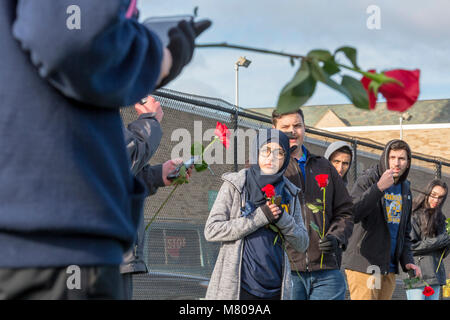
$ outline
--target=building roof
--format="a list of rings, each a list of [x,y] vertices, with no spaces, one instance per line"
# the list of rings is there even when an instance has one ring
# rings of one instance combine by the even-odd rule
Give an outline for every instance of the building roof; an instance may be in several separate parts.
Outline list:
[[[376,109],[371,111],[356,108],[351,104],[329,105],[307,106],[300,107],[304,111],[306,125],[312,126],[316,126],[319,121],[331,111],[342,121],[349,126],[395,125],[399,123],[399,118],[401,114],[393,111],[387,110],[386,103],[378,103]],[[408,121],[404,121],[404,124],[421,124],[450,123],[450,99],[441,99],[439,100],[427,100],[417,101],[407,112],[413,117]],[[252,110],[270,116],[274,108],[253,108]]]

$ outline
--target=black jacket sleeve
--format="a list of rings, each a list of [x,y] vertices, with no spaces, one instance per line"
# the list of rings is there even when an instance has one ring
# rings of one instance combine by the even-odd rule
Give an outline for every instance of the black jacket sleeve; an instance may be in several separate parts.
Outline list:
[[[330,222],[330,226],[328,229],[327,234],[331,234],[337,238],[340,247],[345,250],[349,239],[353,231],[354,222],[353,219],[353,205],[352,200],[342,179],[339,175],[334,167],[330,164],[331,170],[331,178],[334,188],[332,213],[333,211],[333,217]]]
[[[162,130],[159,123],[150,112],[146,114],[142,114],[137,120],[130,123],[127,129],[124,129],[124,133],[127,152],[131,161],[131,169],[133,174],[136,175],[145,166],[156,151],[159,146],[162,136]]]
[[[162,164],[157,165],[153,166],[148,165],[144,166],[142,170],[137,174],[137,177],[141,179],[146,185],[149,191],[149,195],[152,195],[156,193],[159,187],[163,187],[165,186],[164,181],[162,177]]]
[[[353,209],[354,219],[354,223],[358,223],[363,220],[368,218],[373,211],[377,204],[382,198],[384,193],[380,191],[374,179],[364,175],[358,178],[352,189],[351,194],[353,201],[354,205]]]
[[[409,213],[406,225],[404,236],[404,241],[402,253],[401,253],[399,261],[402,268],[404,272],[407,272],[406,265],[411,263],[414,264],[414,260],[412,250],[411,248],[412,244],[411,233],[412,229],[411,220],[411,213]]]
[[[416,219],[412,219],[412,229],[410,234],[411,236],[412,243],[411,247],[414,255],[423,255],[445,248],[450,245],[450,237],[445,231],[445,224],[444,226],[444,230],[440,229],[440,234],[436,237],[422,239],[420,231],[420,227]]]

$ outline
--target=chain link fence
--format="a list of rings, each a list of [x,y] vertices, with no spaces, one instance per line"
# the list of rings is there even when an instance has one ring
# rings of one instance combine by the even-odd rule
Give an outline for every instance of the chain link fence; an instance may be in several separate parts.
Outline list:
[[[150,161],[151,165],[161,164],[170,159],[181,157],[186,160],[190,157],[189,151],[183,153],[180,144],[189,146],[195,142],[201,142],[206,146],[212,138],[210,133],[216,126],[217,121],[224,123],[231,129],[238,129],[237,136],[231,141],[230,148],[226,150],[222,147],[215,148],[211,155],[223,160],[222,164],[214,163],[210,165],[211,171],[194,172],[188,184],[179,186],[146,233],[144,258],[149,270],[148,274],[135,275],[134,280],[134,299],[200,299],[204,297],[210,276],[221,244],[207,242],[203,236],[204,225],[222,183],[221,176],[225,172],[236,171],[244,168],[248,153],[248,146],[252,136],[252,129],[271,128],[271,119],[264,115],[246,110],[239,109],[224,100],[193,95],[164,89],[153,92],[153,97],[161,103],[164,113],[162,124],[164,134],[158,150]],[[347,141],[358,151],[349,172],[349,189],[363,170],[377,163],[384,145],[371,141],[323,131],[307,127],[305,145],[314,154],[323,155],[328,145],[336,140]],[[448,161],[414,153],[409,179],[415,196],[435,177],[441,178],[450,186],[450,165]],[[158,189],[158,193],[146,199],[144,210],[145,220],[147,224],[174,187],[166,187]],[[122,117],[125,125],[138,118],[133,106],[121,109]],[[394,299],[406,299],[400,275]],[[444,206],[444,213],[449,217],[450,201]],[[445,263],[446,270],[450,272],[450,264],[447,259]]]

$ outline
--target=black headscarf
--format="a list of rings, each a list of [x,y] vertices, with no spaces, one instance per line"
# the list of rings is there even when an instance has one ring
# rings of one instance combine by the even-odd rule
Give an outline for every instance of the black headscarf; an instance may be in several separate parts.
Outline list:
[[[246,200],[249,201],[257,207],[265,204],[266,200],[264,192],[260,190],[268,184],[270,184],[277,188],[281,182],[284,186],[283,177],[290,160],[290,150],[288,137],[281,131],[274,129],[264,129],[258,131],[256,136],[251,145],[250,160],[251,166],[247,171],[245,186],[247,193]],[[269,142],[278,143],[285,153],[284,163],[277,173],[272,175],[264,174],[261,170],[258,163],[259,153],[260,148]]]

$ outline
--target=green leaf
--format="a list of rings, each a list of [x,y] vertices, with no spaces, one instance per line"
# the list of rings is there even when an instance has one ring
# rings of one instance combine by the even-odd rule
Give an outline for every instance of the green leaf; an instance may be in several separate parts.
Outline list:
[[[329,61],[324,62],[323,69],[329,76],[330,74],[330,76],[340,72],[341,71],[337,64],[336,63],[334,59]]]
[[[311,228],[319,234],[319,236],[321,235],[319,227],[313,222],[311,220],[310,224]]]
[[[336,50],[334,54],[334,57],[336,57],[336,55],[339,51],[340,52],[344,53],[347,58],[352,64],[354,68],[360,69],[357,64],[357,51],[355,48],[347,46],[344,46],[337,49]]]
[[[328,61],[333,59],[333,55],[327,50],[319,49],[314,49],[316,50],[311,50],[307,55],[307,57],[315,59],[319,61],[324,61],[322,62]]]
[[[316,80],[312,77],[310,68],[309,64],[306,60],[302,60],[300,67],[291,81],[285,85],[281,92],[278,100],[277,105],[276,111],[280,114],[290,113],[299,109],[302,105],[306,103],[313,94],[315,90],[316,86]]]
[[[350,99],[354,106],[363,109],[369,109],[369,101],[367,92],[360,81],[352,77],[344,75],[342,79],[341,85],[346,88],[350,96]]]
[[[322,66],[323,71],[327,73],[329,75],[333,75],[341,71],[340,70],[340,69],[336,63],[336,62],[333,55],[327,50],[316,49],[309,52],[307,56],[312,59],[323,62],[323,68]]]
[[[173,185],[179,185],[187,183],[189,183],[189,182],[186,176],[186,168],[185,166],[181,166],[179,173],[179,177],[172,181]]]
[[[280,232],[279,231],[279,230],[275,225],[271,224],[269,224],[269,228],[276,233]]]
[[[317,198],[316,200],[318,203],[322,203],[322,200]]]
[[[335,81],[328,76],[324,83],[331,88],[339,92],[348,98],[356,107],[364,109],[369,109],[369,104],[367,91],[365,90],[360,81],[356,79],[349,76],[343,76],[342,83],[340,84]]]
[[[317,213],[323,210],[323,207],[319,205],[315,205],[310,203],[307,203],[307,207],[314,213]]]
[[[311,74],[314,79],[314,80],[322,82],[326,83],[328,76],[319,65],[317,61],[315,60],[313,60],[308,62],[310,66]]]
[[[273,245],[274,246],[275,246],[278,239],[278,236],[280,235],[277,234],[274,240]]]
[[[201,172],[207,169],[209,165],[203,160],[202,159],[202,164],[194,164],[194,167],[197,172]]]

